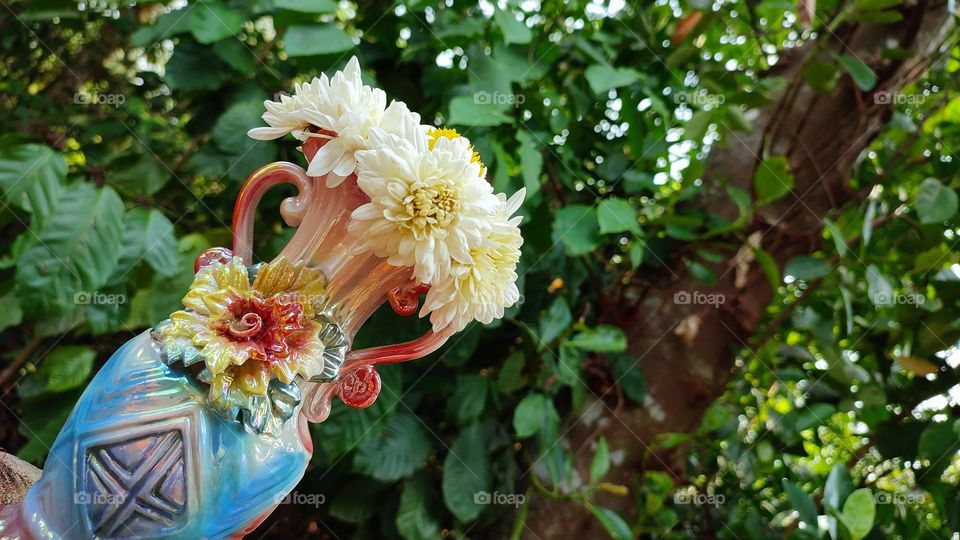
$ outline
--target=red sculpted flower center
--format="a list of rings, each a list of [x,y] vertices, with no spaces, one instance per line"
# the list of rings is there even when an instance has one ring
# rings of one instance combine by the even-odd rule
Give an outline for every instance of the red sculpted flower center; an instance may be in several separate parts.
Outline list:
[[[231,339],[237,341],[261,341],[270,332],[271,328],[275,326],[272,311],[269,303],[258,297],[246,298],[241,297],[232,299],[229,303],[228,314],[219,326],[220,332]]]
[[[251,312],[244,314],[241,318],[231,321],[227,326],[227,332],[236,339],[244,340],[253,338],[260,333],[263,327],[263,321],[260,315],[256,313]]]

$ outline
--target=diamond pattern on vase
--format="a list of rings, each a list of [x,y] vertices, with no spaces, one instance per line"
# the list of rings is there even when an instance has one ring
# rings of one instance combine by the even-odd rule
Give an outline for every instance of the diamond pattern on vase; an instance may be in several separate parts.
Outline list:
[[[169,535],[184,527],[188,519],[187,505],[188,495],[187,456],[184,445],[184,433],[179,427],[119,440],[88,446],[84,454],[83,489],[77,493],[75,502],[83,505],[92,534],[102,538],[122,538]]]

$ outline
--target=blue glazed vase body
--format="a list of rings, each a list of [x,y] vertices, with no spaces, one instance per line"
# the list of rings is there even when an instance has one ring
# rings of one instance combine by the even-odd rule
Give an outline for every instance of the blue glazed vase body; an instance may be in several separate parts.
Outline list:
[[[205,389],[180,368],[166,365],[148,331],[130,340],[113,355],[89,385],[51,448],[41,479],[31,487],[16,519],[8,519],[8,529],[23,528],[21,532],[6,531],[7,536],[29,538],[223,538],[241,536],[255,527],[301,479],[312,451],[304,418],[297,412],[275,438],[250,432],[239,422],[225,420],[208,406]]]

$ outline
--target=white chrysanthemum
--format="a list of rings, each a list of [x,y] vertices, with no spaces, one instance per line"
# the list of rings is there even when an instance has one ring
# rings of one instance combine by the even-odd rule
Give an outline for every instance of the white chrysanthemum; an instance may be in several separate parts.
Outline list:
[[[455,331],[460,331],[471,321],[476,320],[486,324],[503,317],[504,309],[516,303],[520,296],[516,283],[517,277],[516,270],[523,241],[519,229],[520,217],[509,217],[521,206],[526,190],[522,189],[508,200],[499,194],[500,210],[492,222],[492,229],[481,244],[471,249],[471,263],[454,265],[447,277],[434,284],[427,294],[420,316],[429,315],[435,333],[451,324]]]
[[[327,176],[327,186],[335,187],[354,171],[356,166],[356,152],[367,148],[368,131],[375,126],[405,138],[418,129],[420,118],[401,102],[393,102],[387,108],[385,93],[381,90],[362,84],[359,61],[353,56],[343,71],[339,71],[330,79],[324,74],[309,83],[297,86],[294,96],[282,96],[280,102],[265,101],[267,112],[262,117],[271,127],[250,129],[249,136],[259,139],[274,139],[290,133],[302,141],[311,136],[329,139],[311,160],[307,173],[312,176]],[[321,129],[328,133],[309,133],[310,126]]]
[[[470,250],[479,244],[489,231],[500,204],[491,187],[480,174],[480,164],[474,160],[469,141],[462,137],[448,138],[444,135],[435,135],[430,139],[421,131],[411,138],[404,139],[375,128],[371,130],[371,149],[358,152],[358,185],[370,198],[370,202],[359,207],[353,213],[349,228],[373,252],[395,266],[413,266],[415,278],[424,283],[432,283],[449,272],[452,263],[467,264],[471,262]]]
[[[305,141],[308,136],[307,130],[311,125],[311,120],[316,120],[311,113],[313,105],[310,101],[311,97],[317,95],[314,86],[319,80],[315,78],[311,83],[296,84],[294,95],[280,95],[280,101],[264,101],[264,105],[267,110],[261,117],[270,127],[253,128],[247,132],[249,137],[259,140],[271,140],[279,138],[289,133],[294,135],[298,140]]]

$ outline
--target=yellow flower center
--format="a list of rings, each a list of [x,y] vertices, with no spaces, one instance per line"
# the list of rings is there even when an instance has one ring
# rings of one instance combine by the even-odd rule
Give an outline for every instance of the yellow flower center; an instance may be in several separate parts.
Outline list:
[[[463,137],[455,129],[445,128],[432,128],[427,136],[429,136],[428,147],[432,151],[436,143],[440,138],[453,139]],[[485,172],[485,164],[481,161],[479,153],[474,150],[471,159],[471,163],[477,163],[480,167],[480,176],[484,176]],[[472,144],[469,149],[473,150]]]
[[[412,192],[405,197],[403,202],[407,213],[412,219],[410,225],[418,237],[425,235],[433,228],[446,228],[453,222],[460,210],[461,204],[459,191],[444,183],[415,187]]]

